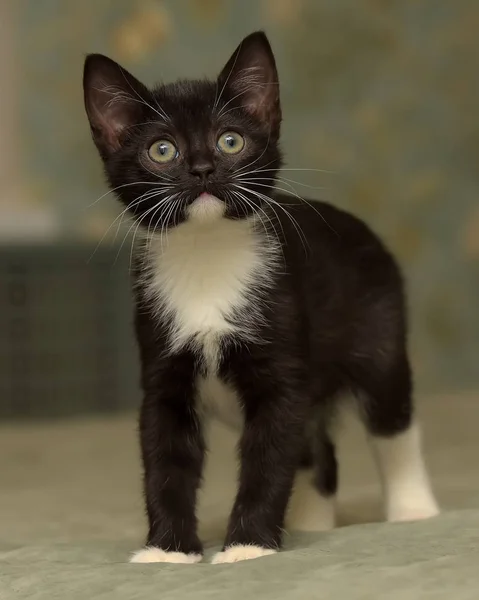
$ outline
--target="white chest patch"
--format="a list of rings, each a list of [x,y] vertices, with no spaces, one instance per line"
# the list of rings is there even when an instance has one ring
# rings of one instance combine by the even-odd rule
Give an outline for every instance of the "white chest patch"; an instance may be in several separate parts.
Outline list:
[[[171,230],[162,238],[154,238],[147,243],[148,294],[157,307],[158,317],[170,323],[169,343],[171,352],[177,351],[189,344],[204,357],[209,376],[202,382],[198,382],[198,391],[204,396],[214,413],[232,414],[230,410],[219,406],[217,396],[232,401],[232,390],[214,378],[220,359],[221,338],[230,333],[242,338],[251,339],[255,335],[254,304],[254,293],[270,281],[275,252],[266,245],[265,239],[252,220],[231,220],[223,217],[223,210],[219,210],[217,199],[207,200],[193,204],[187,221]],[[241,327],[232,323],[231,319],[243,314],[248,316],[241,323]]]

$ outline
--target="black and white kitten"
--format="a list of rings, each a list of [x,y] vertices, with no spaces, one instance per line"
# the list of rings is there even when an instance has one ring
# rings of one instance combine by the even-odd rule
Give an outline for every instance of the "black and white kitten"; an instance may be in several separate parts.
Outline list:
[[[340,393],[353,392],[376,452],[384,486],[387,519],[394,521],[426,518],[438,513],[423,462],[419,432],[413,418],[410,369],[406,349],[406,321],[401,276],[393,258],[362,221],[328,204],[304,201],[277,193],[273,185],[282,160],[279,145],[281,115],[278,80],[273,54],[265,35],[259,31],[244,39],[215,81],[181,81],[149,90],[114,61],[100,55],[87,56],[84,75],[85,103],[93,137],[102,158],[109,184],[136,221],[143,240],[135,249],[136,330],[141,354],[143,398],[140,421],[146,503],[149,525],[146,547],[135,555],[132,562],[196,562],[202,559],[202,545],[197,535],[196,502],[205,456],[204,423],[210,413],[241,428],[239,486],[222,551],[214,557],[213,563],[227,563],[272,554],[280,548],[285,515],[296,471],[304,460],[313,462],[318,493],[333,499],[337,489],[337,467],[334,444],[328,424]]]

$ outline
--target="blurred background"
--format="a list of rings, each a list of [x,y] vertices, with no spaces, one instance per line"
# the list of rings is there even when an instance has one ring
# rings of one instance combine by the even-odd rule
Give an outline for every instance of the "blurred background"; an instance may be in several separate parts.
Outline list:
[[[119,210],[104,184],[100,162],[92,142],[84,112],[81,83],[83,58],[88,51],[109,54],[146,83],[183,77],[215,77],[241,39],[253,30],[265,28],[275,51],[279,67],[284,113],[283,145],[288,168],[303,169],[289,173],[299,194],[328,200],[363,217],[387,242],[403,265],[408,282],[411,317],[411,345],[418,390],[427,394],[473,390],[479,387],[479,53],[479,5],[471,0],[422,0],[97,0],[93,3],[70,0],[0,0],[0,416],[4,418],[61,416],[126,410],[138,404],[138,359],[133,337],[128,269],[130,248],[127,225],[117,232]]]

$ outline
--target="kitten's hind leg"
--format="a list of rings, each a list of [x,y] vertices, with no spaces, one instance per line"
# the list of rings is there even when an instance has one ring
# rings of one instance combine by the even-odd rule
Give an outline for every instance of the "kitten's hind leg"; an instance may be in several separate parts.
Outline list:
[[[363,393],[358,394],[362,417],[371,438],[371,443],[381,476],[384,493],[386,518],[390,521],[408,521],[428,518],[438,514],[439,510],[430,485],[423,456],[419,426],[414,420],[411,393],[411,379],[409,365],[406,357],[402,357],[392,367],[384,372],[373,369],[362,377],[361,385]]]
[[[302,469],[310,469],[313,467],[314,461],[313,451],[311,442],[309,439],[305,439],[304,445],[300,455],[299,468]]]
[[[338,465],[336,455],[335,446],[329,433],[325,430],[319,432],[313,445],[314,465],[314,483],[316,488],[322,497],[329,499],[334,499],[337,493],[338,485]]]
[[[287,528],[292,531],[323,531],[333,529],[335,525],[336,498],[338,483],[338,467],[334,444],[326,425],[326,420],[321,416],[317,415],[308,425],[303,452],[301,456],[300,470],[296,478],[293,494],[289,506],[287,518]]]

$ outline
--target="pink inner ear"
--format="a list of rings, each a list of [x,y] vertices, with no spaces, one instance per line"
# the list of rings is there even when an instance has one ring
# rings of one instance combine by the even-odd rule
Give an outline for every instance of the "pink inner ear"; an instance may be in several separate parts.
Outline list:
[[[102,155],[106,155],[117,150],[121,147],[121,134],[130,126],[137,122],[141,118],[142,106],[140,101],[148,92],[146,88],[129,73],[116,63],[108,58],[101,55],[90,55],[85,64],[84,84],[85,96],[85,105],[92,129],[94,140]]]
[[[102,124],[101,128],[103,137],[105,141],[112,150],[117,150],[121,147],[120,140],[121,134],[131,121],[132,113],[130,105],[134,100],[129,101],[112,98],[113,102],[107,103],[103,112],[99,113],[98,117]]]
[[[218,79],[222,90],[228,87],[230,100],[242,105],[249,113],[265,123],[273,130],[278,128],[281,120],[281,111],[279,97],[278,77],[273,53],[264,32],[255,32],[244,39],[237,48],[221,72]]]
[[[103,130],[103,136],[107,145],[112,151],[116,151],[121,147],[120,140],[120,135],[124,127],[118,125],[114,122],[106,123],[106,124]]]
[[[99,141],[104,144],[109,151],[117,151],[120,147],[120,137],[123,130],[135,121],[137,115],[138,109],[135,98],[129,93],[119,87],[107,84],[99,81],[96,86],[92,91],[90,99],[91,115],[92,124],[99,135]]]
[[[239,91],[244,90],[257,85],[263,85],[267,79],[266,74],[264,70],[261,66],[257,65],[256,66],[252,66],[241,69],[236,75],[232,84],[234,88],[238,89]]]
[[[270,121],[274,120],[274,113],[277,113],[279,108],[279,89],[278,82],[268,80],[269,73],[261,65],[256,65],[240,69],[231,83],[232,89],[237,96],[244,108],[253,115],[263,121]]]

